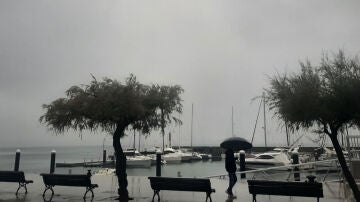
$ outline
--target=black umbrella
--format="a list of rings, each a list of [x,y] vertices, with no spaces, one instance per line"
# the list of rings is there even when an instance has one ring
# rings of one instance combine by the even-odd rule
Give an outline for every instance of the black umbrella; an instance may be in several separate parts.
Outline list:
[[[240,137],[232,137],[225,139],[220,145],[220,147],[227,149],[231,149],[235,151],[241,150],[245,150],[250,149],[252,148],[252,144],[245,139]]]

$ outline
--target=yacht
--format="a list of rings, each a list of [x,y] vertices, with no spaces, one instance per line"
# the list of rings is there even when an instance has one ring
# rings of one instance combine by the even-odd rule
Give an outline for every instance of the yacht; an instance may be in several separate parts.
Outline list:
[[[185,151],[187,150],[175,150],[181,157],[181,161],[184,162],[191,162],[193,158],[193,154],[190,152]]]
[[[201,156],[198,152],[194,152],[193,151],[191,160],[194,161],[199,161],[203,159],[202,154]]]
[[[147,156],[145,156],[139,153],[137,150],[133,149],[129,149],[125,151],[124,152],[124,153],[127,159],[127,167],[131,168],[134,167],[138,167],[147,168],[151,167],[152,158]]]
[[[199,155],[203,158],[201,159],[205,161],[211,159],[212,159],[212,155],[210,154],[200,153]]]
[[[267,152],[259,154],[257,154],[253,157],[249,158],[245,158],[245,164],[247,169],[254,169],[270,167],[287,166],[291,164],[291,161],[287,153],[283,151],[270,151],[272,152]]]
[[[162,158],[167,164],[180,164],[182,160],[182,155],[181,153],[177,151],[172,148],[168,148],[170,147],[166,148],[165,148],[163,153]]]

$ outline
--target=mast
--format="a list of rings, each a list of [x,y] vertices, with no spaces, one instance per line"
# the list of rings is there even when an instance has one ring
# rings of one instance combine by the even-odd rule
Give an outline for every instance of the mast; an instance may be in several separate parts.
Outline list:
[[[135,129],[132,131],[134,131],[133,134],[133,145],[134,155],[135,157]]]
[[[192,106],[191,119],[191,140],[190,145],[192,149],[193,143],[193,104],[192,102]]]
[[[138,150],[140,153],[140,144],[141,132],[139,132],[138,145]]]
[[[233,105],[232,107],[232,137],[234,137],[234,127],[233,124],[234,126],[233,115]]]
[[[290,145],[290,139],[288,131],[288,127],[286,121],[285,122],[286,136],[287,140],[287,144],[288,148]]]
[[[169,132],[169,146],[171,149],[171,132]]]
[[[103,152],[105,149],[105,139],[107,138],[104,138],[103,141]]]
[[[180,151],[180,144],[181,146],[180,139],[180,135],[181,137],[180,132],[181,132],[180,129],[180,125],[179,123],[178,130],[179,137],[178,146],[179,144],[178,148]],[[179,119],[180,121],[180,117],[179,115]]]
[[[267,137],[266,133],[267,135],[266,126],[266,105],[265,94],[263,91],[263,105],[264,121],[264,128],[263,126],[264,130],[265,144],[265,148],[267,148]]]

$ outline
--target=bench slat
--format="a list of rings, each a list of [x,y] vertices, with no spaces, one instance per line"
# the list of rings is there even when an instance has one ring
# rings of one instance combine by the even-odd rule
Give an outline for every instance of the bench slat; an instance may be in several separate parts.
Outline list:
[[[248,182],[249,190],[250,194],[276,195],[291,196],[316,197],[323,197],[323,194],[322,183],[314,182],[315,183],[303,182],[287,182],[275,181],[253,180],[248,180]]]
[[[91,181],[89,176],[85,175],[75,175],[57,174],[41,174],[43,177],[44,184],[54,186],[56,185],[61,186],[69,186],[86,187],[90,187],[92,186]]]
[[[177,178],[157,177],[149,177],[150,181],[151,187],[154,190],[164,190],[183,191],[187,191],[206,192],[212,192],[210,181],[209,179],[197,178]]]
[[[3,182],[25,182],[25,177],[24,172],[20,171],[0,171],[0,181]]]

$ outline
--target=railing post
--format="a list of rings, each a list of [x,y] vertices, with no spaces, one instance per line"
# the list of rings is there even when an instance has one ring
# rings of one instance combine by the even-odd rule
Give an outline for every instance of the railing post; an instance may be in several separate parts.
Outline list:
[[[16,151],[15,162],[14,171],[19,171],[20,156],[21,151],[19,150],[21,149],[17,149]]]
[[[161,152],[159,151],[157,152],[156,153],[156,176],[159,177],[161,176]]]
[[[294,181],[300,181],[300,176],[299,167],[297,166],[295,166],[293,170],[294,170]],[[292,155],[293,164],[299,164],[299,156],[298,152],[294,152]]]
[[[51,174],[54,173],[55,169],[55,162],[56,152],[57,151],[53,150],[51,152],[51,157],[50,168],[50,172]]]
[[[242,150],[240,152],[239,162],[240,160],[240,171],[244,171],[246,170],[245,159],[245,152],[246,151]],[[241,179],[246,178],[246,174],[245,173],[241,173]]]

